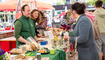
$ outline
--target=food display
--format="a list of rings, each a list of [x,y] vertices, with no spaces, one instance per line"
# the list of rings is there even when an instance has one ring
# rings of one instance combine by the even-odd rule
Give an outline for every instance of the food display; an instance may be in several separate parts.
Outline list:
[[[21,54],[16,56],[15,55],[15,60],[30,60],[28,59],[34,60],[35,58],[35,56],[26,56]]]
[[[36,45],[32,43],[30,46],[31,46],[32,51],[34,51],[38,48],[35,46]]]
[[[18,48],[15,48],[10,51],[10,53],[17,54],[23,54],[27,52],[28,51],[33,51],[37,50],[37,46],[36,48],[35,44],[31,43],[33,44],[27,45],[23,45]]]
[[[15,59],[20,59],[18,58],[24,59],[25,57],[25,56],[21,54],[16,56],[15,55]]]
[[[31,52],[27,53],[29,52],[25,53],[26,56],[34,56],[35,54]]]
[[[42,31],[40,34],[37,34],[39,35],[35,37],[35,39],[29,36],[26,40],[31,43],[27,44],[25,44],[18,47],[20,48],[15,48],[10,51],[10,56],[9,54],[5,55],[7,56],[6,59],[8,60],[12,60],[16,59],[14,60],[33,60],[37,59],[37,53],[38,53],[42,54],[40,55],[42,59],[44,56],[42,55],[46,55],[46,59],[50,60],[49,56],[47,55],[52,55],[56,54],[57,51],[55,50],[59,50],[65,48],[64,46],[63,48],[64,44],[63,46],[64,42],[63,44],[63,39],[62,35],[63,31],[62,29],[54,28],[50,31],[44,31],[44,36],[42,33],[41,35]],[[14,58],[14,59],[10,59],[13,58]],[[44,60],[43,58],[42,60]],[[11,56],[12,54],[12,57]]]
[[[36,52],[43,53],[47,53],[47,50],[45,49],[41,49],[38,51]]]
[[[23,53],[22,49],[15,48],[11,50],[10,53],[16,54],[20,54]]]
[[[40,49],[36,52],[43,54],[45,54],[49,53],[49,50],[47,48],[42,48],[44,49]]]

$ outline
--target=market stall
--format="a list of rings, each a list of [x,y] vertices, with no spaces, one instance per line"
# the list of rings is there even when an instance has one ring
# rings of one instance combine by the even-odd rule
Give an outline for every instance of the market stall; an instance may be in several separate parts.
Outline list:
[[[3,22],[1,23],[0,24],[0,33],[1,33],[6,30],[14,30],[13,24],[15,20],[19,18],[22,14],[20,13],[21,5],[25,3],[29,4],[30,3],[33,1],[35,2],[33,2],[35,7],[34,7],[30,7],[34,9],[36,6],[37,9],[42,10],[49,10],[54,9],[52,5],[50,4],[45,3],[36,1],[37,0],[28,0],[30,1],[26,0],[19,0],[20,1],[16,0],[12,1],[13,0],[8,0],[4,2],[1,2],[0,5],[0,11],[3,11],[1,12],[0,13],[0,17],[1,15],[0,20],[1,21]],[[5,24],[3,23],[7,23],[11,24],[5,27],[2,27],[1,29],[1,25]],[[0,37],[1,38],[6,37],[10,37],[8,36],[4,36],[2,35],[6,35],[4,34],[1,35],[4,37]],[[18,13],[16,12],[14,11],[18,11]],[[3,21],[4,19],[5,21],[6,22]],[[10,2],[12,3],[7,3]],[[14,19],[9,19],[12,18]],[[19,2],[21,1],[21,3]],[[12,7],[9,7],[10,6]],[[16,9],[16,7],[17,7],[17,8]],[[12,12],[11,13],[11,11],[12,11]],[[13,15],[13,16],[12,17],[12,15]],[[2,17],[2,18],[1,19],[1,17]],[[9,27],[8,28],[8,26],[9,26]]]
[[[9,34],[7,33],[5,34],[6,33],[3,33],[2,32],[2,31],[4,32],[5,29],[3,30],[1,30],[1,32],[2,33],[0,34],[4,34],[7,36],[8,35],[9,37],[8,38],[5,38],[3,35],[0,35],[4,37],[2,38],[0,38],[0,45],[1,49],[3,49],[6,53],[5,52],[5,57],[3,57],[7,60],[15,60],[17,59],[26,60],[30,59],[30,57],[35,59],[39,58],[37,56],[38,53],[41,53],[41,56],[42,60],[66,60],[66,55],[64,49],[63,51],[63,46],[61,46],[61,48],[57,48],[60,46],[55,45],[58,43],[56,42],[56,44],[54,44],[52,43],[52,39],[50,38],[53,38],[53,42],[54,41],[58,41],[59,43],[58,39],[59,40],[57,36],[55,37],[51,35],[50,34],[49,38],[42,38],[44,39],[38,38],[39,40],[36,45],[35,43],[34,46],[34,48],[32,48],[33,46],[34,45],[29,44],[31,45],[25,45],[21,46],[18,48],[16,48],[16,39],[13,37],[10,37],[11,34],[11,36],[13,36],[13,31],[10,33]],[[2,6],[1,11],[5,11],[7,12],[6,8],[7,9],[9,10],[7,11],[11,10],[11,11],[15,11],[15,10],[20,11],[20,10],[20,3],[18,7],[19,7],[18,9],[15,9],[17,5],[17,1],[13,1],[12,4],[8,3],[6,7],[6,5],[7,4],[3,3],[0,5]],[[42,10],[47,10],[54,9],[52,6],[52,5],[45,3],[37,2],[35,1],[37,9]],[[42,43],[46,41],[47,42],[44,46]],[[48,31],[48,35],[47,33],[48,36],[51,32],[52,31]],[[5,3],[10,2],[12,1],[9,0]],[[7,6],[11,6],[12,8],[11,8]],[[38,43],[39,47],[37,47],[37,45]],[[33,44],[32,41],[30,42]],[[17,13],[18,17],[20,14],[18,15]],[[37,49],[35,48],[36,46],[37,48]],[[29,50],[32,49],[33,49],[34,50]],[[12,10],[10,9],[14,9]],[[18,18],[17,16],[16,18]],[[60,33],[59,34],[60,36]],[[17,51],[19,52],[16,52]]]
[[[60,29],[53,28],[52,30],[52,28],[47,31],[44,31],[44,33],[46,37],[41,38],[43,37],[38,38],[37,44],[36,41],[31,38],[31,37],[27,39],[31,42],[33,43],[28,45],[27,44],[23,45],[22,45],[18,48],[16,48],[16,41],[14,37],[9,37],[9,40],[8,38],[4,39],[3,38],[0,42],[2,42],[1,47],[2,49],[8,51],[9,53],[6,52],[6,55],[4,56],[8,57],[5,59],[16,60],[16,59],[19,60],[17,59],[26,60],[33,58],[31,59],[37,59],[37,57],[38,59],[37,54],[40,53],[42,54],[40,55],[42,60],[66,60],[66,54],[64,48],[66,48],[68,47],[64,44],[66,44],[62,38],[63,37],[59,37],[63,34],[60,33],[64,32]],[[5,46],[7,47],[4,47]]]

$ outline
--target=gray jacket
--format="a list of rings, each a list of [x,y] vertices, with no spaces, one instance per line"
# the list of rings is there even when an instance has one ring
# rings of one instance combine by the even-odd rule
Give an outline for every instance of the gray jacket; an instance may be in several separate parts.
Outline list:
[[[97,52],[94,39],[92,27],[91,23],[87,16],[84,14],[82,14],[79,18],[76,24],[73,28],[74,28],[74,32],[76,36],[77,38],[78,36],[77,44],[77,48],[79,55],[79,60],[99,60],[98,52]],[[73,44],[75,41],[75,37],[71,37],[70,40]]]

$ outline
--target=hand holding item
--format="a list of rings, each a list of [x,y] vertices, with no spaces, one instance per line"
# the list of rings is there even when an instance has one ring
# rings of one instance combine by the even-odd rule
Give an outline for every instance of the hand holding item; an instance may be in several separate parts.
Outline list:
[[[38,37],[36,35],[34,38],[35,41],[38,41]]]
[[[26,41],[26,44],[30,45],[31,43],[32,42]]]
[[[38,47],[38,43],[33,39],[35,38],[29,37],[26,39],[31,43],[35,44],[36,47]]]
[[[33,43],[29,46],[31,46],[31,48],[33,51],[37,49],[36,45]]]

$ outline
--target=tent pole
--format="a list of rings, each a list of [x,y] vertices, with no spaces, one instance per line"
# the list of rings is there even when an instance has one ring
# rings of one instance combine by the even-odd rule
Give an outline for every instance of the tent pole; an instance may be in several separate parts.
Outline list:
[[[21,1],[22,0],[18,0],[18,3],[16,9],[16,13],[17,13],[19,5]],[[15,21],[15,19],[14,19],[11,25],[11,30],[12,32],[13,25]]]

